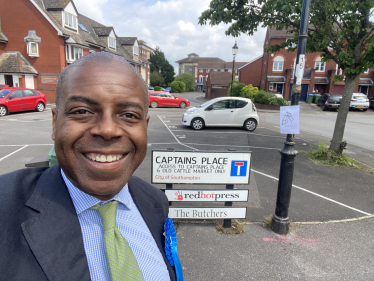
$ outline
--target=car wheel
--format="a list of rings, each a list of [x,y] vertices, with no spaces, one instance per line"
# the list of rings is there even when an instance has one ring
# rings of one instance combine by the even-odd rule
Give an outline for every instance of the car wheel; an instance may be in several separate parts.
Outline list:
[[[257,125],[257,121],[254,119],[247,119],[244,123],[244,129],[248,131],[254,131],[256,129]]]
[[[2,105],[0,107],[0,117],[7,115],[8,111],[6,107]]]
[[[152,109],[153,108],[157,108],[158,104],[157,102],[153,101],[152,101],[150,105]]]
[[[180,108],[186,108],[186,103],[185,102],[181,102],[179,105]]]
[[[44,103],[40,102],[37,104],[35,111],[36,110],[38,112],[43,112],[45,108],[45,107]]]
[[[194,118],[191,122],[191,127],[195,130],[200,130],[204,128],[205,124],[203,119],[201,118]]]

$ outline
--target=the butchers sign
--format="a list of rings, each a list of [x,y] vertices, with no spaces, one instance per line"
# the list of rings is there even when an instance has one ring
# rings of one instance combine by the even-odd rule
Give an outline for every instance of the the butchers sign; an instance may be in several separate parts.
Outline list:
[[[223,202],[229,201],[236,202],[246,202],[248,199],[248,190],[232,190],[228,189],[224,190],[172,190],[164,190],[165,194],[170,202],[218,202],[218,201]]]
[[[206,152],[194,151],[188,152],[184,151],[180,151],[152,150],[152,183],[172,183],[179,184],[183,183],[190,184],[249,184],[249,175],[251,163],[251,152]]]
[[[187,207],[183,208],[177,207],[169,207],[169,218],[176,219],[235,219],[246,219],[246,208],[233,208],[229,207],[217,208],[203,208]]]

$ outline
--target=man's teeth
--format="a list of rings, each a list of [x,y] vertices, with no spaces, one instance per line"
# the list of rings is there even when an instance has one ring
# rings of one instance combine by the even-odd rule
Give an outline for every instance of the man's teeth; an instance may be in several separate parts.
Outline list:
[[[101,162],[113,162],[118,160],[122,158],[123,156],[123,154],[110,155],[106,156],[104,155],[96,154],[90,153],[92,154],[86,154],[86,156],[90,159],[94,161]]]

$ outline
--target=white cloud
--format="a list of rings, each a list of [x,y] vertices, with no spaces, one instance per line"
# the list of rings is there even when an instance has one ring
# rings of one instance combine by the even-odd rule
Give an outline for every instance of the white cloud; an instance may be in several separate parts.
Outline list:
[[[232,53],[231,49],[236,39],[239,49],[236,61],[248,62],[262,54],[263,44],[265,37],[265,29],[260,27],[254,36],[243,35],[237,38],[225,35],[225,30],[229,27],[223,24],[213,27],[209,25],[202,26],[198,25],[198,18],[204,10],[209,7],[210,0],[168,0],[164,1],[146,0],[141,1],[129,0],[73,0],[79,12],[108,26],[114,26],[115,31],[118,36],[133,36],[145,41],[150,46],[154,48],[158,45],[164,53],[169,62],[177,69],[177,65],[175,61],[185,58],[188,54],[193,52],[202,57],[218,57],[226,61],[232,61]]]

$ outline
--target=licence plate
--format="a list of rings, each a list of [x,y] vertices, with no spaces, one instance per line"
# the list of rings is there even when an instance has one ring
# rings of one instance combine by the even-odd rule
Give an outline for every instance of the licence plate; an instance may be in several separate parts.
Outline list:
[[[365,106],[359,105],[356,107],[363,107]]]
[[[331,106],[335,107],[340,106],[338,104],[334,104]]]

